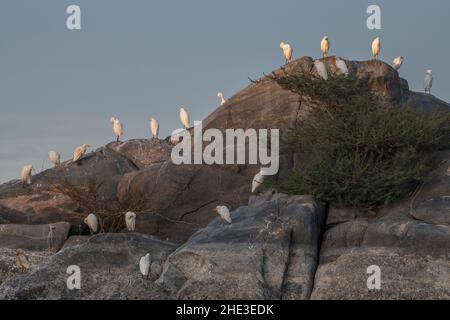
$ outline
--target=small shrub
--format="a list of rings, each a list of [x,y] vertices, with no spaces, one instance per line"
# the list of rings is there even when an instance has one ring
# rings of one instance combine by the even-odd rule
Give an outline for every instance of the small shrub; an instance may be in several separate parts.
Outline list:
[[[438,112],[428,113],[401,107],[372,93],[367,84],[355,78],[339,76],[333,77],[327,81],[305,75],[271,74],[270,78],[283,87],[299,94],[309,96],[313,101],[307,117],[301,120],[290,131],[282,146],[301,155],[302,165],[294,169],[289,177],[276,183],[274,187],[280,191],[291,194],[313,194],[320,199],[327,202],[334,202],[340,206],[373,209],[396,201],[405,197],[417,187],[434,167],[437,152],[450,146],[450,113]]]

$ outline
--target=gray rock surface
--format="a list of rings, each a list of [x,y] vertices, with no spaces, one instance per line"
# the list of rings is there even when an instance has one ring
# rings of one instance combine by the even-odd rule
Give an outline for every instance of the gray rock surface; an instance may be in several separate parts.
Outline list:
[[[62,247],[68,236],[70,228],[70,224],[66,222],[43,225],[16,225],[12,224],[6,225],[0,225],[0,247],[4,248],[29,250],[38,251],[57,251]]]
[[[147,300],[168,298],[160,286],[153,281],[158,278],[161,273],[164,262],[170,253],[175,249],[174,245],[149,236],[137,234],[105,234],[94,236],[84,243],[67,247],[38,266],[27,274],[6,280],[0,287],[0,299],[48,299],[52,300],[59,299],[97,299],[101,300],[114,299],[138,299]],[[81,272],[81,290],[69,290],[66,285],[68,277],[67,268],[72,265],[79,265]],[[139,270],[139,258],[150,252],[152,262],[150,279],[143,278]]]
[[[447,198],[450,194],[450,177],[447,172],[450,161],[450,152],[443,152],[441,166],[431,173],[429,180],[409,198],[395,205],[384,208],[378,212],[377,216],[369,218],[364,213],[355,213],[356,210],[330,209],[328,219],[328,227],[322,243],[320,264],[315,279],[315,284],[312,299],[450,299],[450,208]],[[370,291],[367,287],[367,268],[372,265],[381,267],[382,290]]]
[[[207,227],[199,231],[169,257],[165,265],[163,275],[159,280],[176,299],[307,299],[311,293],[318,254],[320,236],[325,217],[324,209],[309,196],[297,196],[293,197],[277,194],[252,199],[248,207],[241,207],[232,213],[232,225],[218,218]]]

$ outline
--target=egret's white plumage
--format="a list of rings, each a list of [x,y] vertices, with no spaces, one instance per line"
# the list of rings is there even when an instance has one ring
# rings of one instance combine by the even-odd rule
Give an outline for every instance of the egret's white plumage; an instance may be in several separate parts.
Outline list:
[[[260,172],[257,173],[253,179],[252,184],[252,193],[253,193],[257,192],[260,187],[264,182],[265,177],[264,174],[263,170],[261,168]]]
[[[147,253],[146,255],[140,258],[139,265],[140,271],[143,276],[148,278],[150,270],[151,262],[150,254]]]
[[[290,44],[282,42],[280,43],[280,47],[283,51],[283,55],[286,62],[286,63],[290,63],[292,60],[293,50]]]
[[[84,219],[84,223],[90,228],[92,234],[98,232],[99,224],[97,216],[94,214],[90,214]]]
[[[128,231],[135,231],[135,227],[136,215],[134,212],[128,212],[125,214],[125,218],[126,226]]]
[[[214,209],[222,218],[222,219],[229,223],[233,222],[232,221],[230,211],[228,207],[224,206],[218,206]]]
[[[396,58],[393,61],[393,67],[395,70],[399,70],[402,65],[404,61],[404,57],[400,56]]]
[[[153,118],[150,121],[150,126],[152,135],[154,139],[158,139],[159,131],[159,124],[157,120]]]
[[[424,81],[424,85],[425,93],[430,93],[431,95],[431,90],[433,85],[433,81],[434,79],[432,70],[427,70],[426,75]]]
[[[328,80],[328,74],[326,66],[323,62],[319,60],[315,60],[314,63],[315,68],[320,77],[324,79],[324,80]]]
[[[372,52],[375,60],[378,60],[381,48],[381,40],[378,36],[372,43]]]
[[[29,165],[25,165],[22,169],[21,174],[21,178],[22,184],[23,186],[32,184],[31,183],[32,177],[33,172],[35,172],[34,166],[30,164]]]
[[[335,59],[335,63],[336,67],[340,70],[340,72],[346,76],[350,75],[349,74],[349,71],[347,65],[345,61],[338,57]]]
[[[116,137],[116,141],[119,142],[120,140],[120,138],[123,134],[123,126],[121,122],[116,118],[111,116],[110,121],[113,126],[113,131]]]
[[[83,145],[76,148],[73,154],[73,156],[72,161],[75,162],[79,161],[85,154],[87,151],[91,146],[87,144],[83,144]]]
[[[326,36],[322,39],[321,44],[321,49],[323,56],[323,58],[325,58],[327,57],[330,46],[330,42],[329,41],[328,36]]]
[[[52,150],[48,152],[48,156],[49,160],[53,163],[55,167],[60,165],[60,154],[53,150]]]
[[[189,116],[184,107],[181,107],[179,110],[179,114],[180,120],[185,129],[189,129],[190,127],[190,123]]]
[[[220,91],[217,95],[220,101],[220,104],[221,106],[225,104],[226,103],[226,99],[224,98],[224,94],[221,92]]]

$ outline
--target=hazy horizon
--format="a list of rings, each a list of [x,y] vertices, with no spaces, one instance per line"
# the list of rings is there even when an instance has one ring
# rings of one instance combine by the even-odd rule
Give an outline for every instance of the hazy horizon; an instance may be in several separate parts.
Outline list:
[[[116,0],[78,1],[44,0],[37,1],[3,0],[0,4],[0,84],[2,91],[0,98],[0,183],[17,178],[23,165],[31,163],[40,171],[49,150],[56,149],[66,161],[76,146],[87,142],[97,148],[114,140],[109,120],[109,116],[117,116],[124,124],[124,140],[150,137],[149,118],[159,119],[161,137],[168,136],[172,130],[179,128],[178,109],[183,104],[194,121],[203,119],[218,107],[217,92],[222,91],[227,98],[248,85],[248,77],[256,78],[279,67],[283,62],[279,43],[284,40],[293,46],[295,59],[305,56],[320,57],[319,43],[325,34],[331,39],[330,55],[338,55],[350,60],[371,60],[371,42],[377,35],[382,38],[381,58],[389,64],[400,54],[406,58],[399,74],[408,81],[411,90],[422,92],[425,71],[433,68],[435,81],[432,93],[442,100],[449,101],[450,66],[445,62],[445,54],[450,48],[449,41],[443,41],[450,26],[448,19],[450,2],[442,0],[374,1],[349,0],[344,3],[330,0],[309,1],[289,0],[240,0],[216,1],[206,0],[132,1]],[[69,31],[66,27],[66,8],[72,4],[80,5],[82,12],[82,31]],[[368,30],[366,26],[366,10],[369,4],[378,4],[382,10],[382,30]],[[51,167],[47,160],[44,168]]]

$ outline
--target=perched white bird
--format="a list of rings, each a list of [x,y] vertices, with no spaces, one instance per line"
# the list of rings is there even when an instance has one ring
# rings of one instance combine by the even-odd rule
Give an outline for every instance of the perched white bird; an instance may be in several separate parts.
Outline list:
[[[35,172],[33,165],[29,164],[31,165],[27,165],[22,168],[21,175],[22,186],[24,187],[31,184],[32,176],[33,172]]]
[[[232,221],[230,212],[228,207],[224,206],[218,206],[213,210],[216,211],[222,218],[222,219],[231,224]]]
[[[375,60],[378,60],[380,52],[381,46],[381,40],[378,36],[372,43],[372,52]]]
[[[265,176],[263,171],[261,168],[260,172],[257,173],[253,179],[252,184],[252,193],[253,193],[257,192],[260,187],[264,182]]]
[[[289,43],[280,42],[280,47],[283,51],[283,55],[286,62],[286,63],[290,63],[292,60],[293,50]]]
[[[98,232],[99,224],[97,216],[94,214],[90,214],[84,219],[84,223],[90,228],[91,232],[91,234],[96,233]]]
[[[159,131],[159,124],[157,120],[153,118],[150,121],[150,126],[152,135],[154,139],[158,139]]]
[[[184,107],[181,107],[179,110],[179,114],[180,120],[185,129],[189,129],[190,127],[190,123],[189,116]]]
[[[128,212],[125,214],[125,218],[126,226],[128,231],[133,231],[135,230],[136,214],[133,212]]]
[[[393,67],[395,70],[399,70],[402,65],[404,61],[404,57],[402,56],[400,56],[396,58],[393,61]]]
[[[48,157],[49,159],[54,165],[56,167],[60,165],[60,154],[53,150],[52,150],[48,152]]]
[[[335,64],[336,66],[340,71],[340,72],[346,76],[350,75],[349,74],[349,71],[347,65],[344,60],[340,59],[342,58],[337,57],[335,60]]]
[[[91,146],[87,144],[83,144],[83,145],[76,148],[73,154],[73,158],[72,161],[76,163],[77,162],[84,156],[87,151]]]
[[[116,137],[116,141],[119,142],[120,140],[120,138],[123,134],[123,126],[121,122],[116,118],[111,116],[110,121],[113,126],[113,131]]]
[[[321,44],[321,49],[323,56],[323,58],[325,58],[327,57],[330,46],[330,42],[329,41],[328,36],[326,36],[322,39]]]
[[[328,80],[328,74],[326,66],[322,61],[316,60],[315,59],[314,64],[315,68],[320,77],[325,80]]]
[[[220,104],[221,106],[225,104],[226,102],[225,97],[224,99],[224,94],[221,92],[220,91],[217,95],[220,101]]]
[[[144,277],[148,278],[150,271],[151,261],[150,254],[146,254],[146,255],[140,258],[139,265],[140,271],[143,276]]]
[[[424,85],[425,93],[430,93],[431,95],[431,90],[433,85],[433,81],[434,79],[432,70],[427,70],[426,75],[424,81]]]

